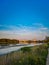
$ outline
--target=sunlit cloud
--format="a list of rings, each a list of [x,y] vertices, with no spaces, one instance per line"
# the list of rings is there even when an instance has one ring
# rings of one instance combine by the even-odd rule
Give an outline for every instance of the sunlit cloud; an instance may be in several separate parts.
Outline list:
[[[0,31],[0,38],[8,38],[13,39],[26,40],[31,40],[36,39],[37,40],[41,40],[45,38],[45,36],[49,36],[49,29],[43,25],[39,23],[37,23],[39,24],[35,23],[31,26],[26,26],[22,25],[16,26],[10,25],[6,26],[8,25],[0,25],[0,27],[6,27],[8,29],[6,30],[7,29],[1,30]],[[35,24],[36,24],[36,25],[35,26]],[[34,25],[34,26],[33,27],[33,25]]]

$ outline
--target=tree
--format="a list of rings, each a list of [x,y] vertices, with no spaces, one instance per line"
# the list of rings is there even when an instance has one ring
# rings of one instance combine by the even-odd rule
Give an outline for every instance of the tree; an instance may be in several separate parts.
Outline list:
[[[27,43],[29,43],[29,44],[33,42],[30,40],[28,40]]]
[[[49,42],[49,37],[47,36],[46,35],[45,42]]]

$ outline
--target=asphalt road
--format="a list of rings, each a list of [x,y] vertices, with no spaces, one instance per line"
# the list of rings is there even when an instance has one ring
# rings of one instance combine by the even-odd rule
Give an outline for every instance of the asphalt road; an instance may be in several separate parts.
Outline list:
[[[0,49],[0,55],[2,55],[10,53],[14,51],[18,51],[20,49],[24,47],[29,47],[37,45],[41,45],[43,43],[38,44],[40,43],[36,44],[30,44],[26,45],[16,46],[8,47]]]
[[[46,65],[49,65],[49,48],[48,50],[48,54],[47,58]]]

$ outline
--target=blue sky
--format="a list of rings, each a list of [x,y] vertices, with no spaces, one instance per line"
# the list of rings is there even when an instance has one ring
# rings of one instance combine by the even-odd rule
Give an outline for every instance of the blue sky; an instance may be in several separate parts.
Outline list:
[[[28,30],[31,31],[31,32],[35,30],[37,32],[36,30],[38,29],[41,29],[41,28],[44,29],[44,31],[49,31],[49,0],[0,0],[0,34],[1,34],[1,31],[4,31],[4,32],[8,30],[12,30],[13,29],[13,30],[17,30],[18,28],[19,30],[23,30],[24,31],[24,30],[27,31]],[[28,35],[26,33],[24,34],[24,33],[21,31],[21,33],[23,33],[23,35],[25,36],[25,34]],[[49,33],[47,32],[47,33]],[[20,29],[19,28],[20,28]],[[47,30],[46,30],[47,29]],[[38,32],[39,33],[39,32]],[[45,33],[45,32],[44,32]],[[30,34],[30,33],[29,33]],[[35,34],[36,34],[36,33]],[[40,34],[41,35],[41,34]],[[2,37],[2,36],[1,37]]]

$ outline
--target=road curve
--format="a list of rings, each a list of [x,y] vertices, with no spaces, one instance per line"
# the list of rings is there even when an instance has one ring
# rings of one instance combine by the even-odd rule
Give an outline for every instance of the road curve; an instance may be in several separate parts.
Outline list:
[[[14,51],[18,51],[20,49],[24,47],[29,47],[37,45],[41,45],[42,43],[38,44],[30,44],[22,46],[18,46],[5,48],[4,49],[0,49],[0,55],[2,55],[10,53]]]

